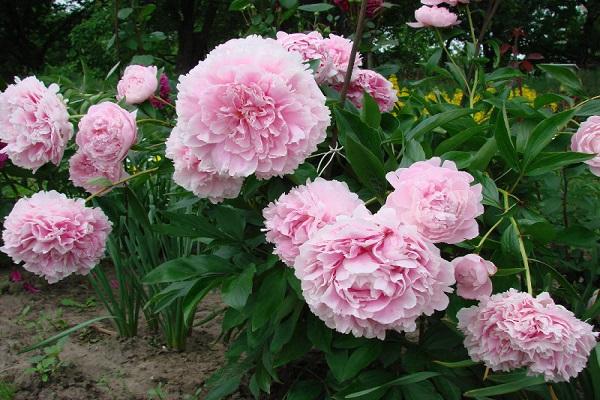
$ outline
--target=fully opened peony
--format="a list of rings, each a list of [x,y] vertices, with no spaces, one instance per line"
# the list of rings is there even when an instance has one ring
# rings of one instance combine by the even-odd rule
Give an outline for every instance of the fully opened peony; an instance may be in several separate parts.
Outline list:
[[[245,177],[255,173],[260,179],[291,173],[324,140],[330,120],[329,111],[325,104],[325,98],[319,89],[311,73],[298,54],[286,51],[276,40],[251,36],[243,39],[233,39],[217,47],[201,62],[186,75],[181,77],[178,86],[179,92],[176,104],[178,119],[177,124],[183,143],[195,157],[205,165],[204,170],[234,177]]]
[[[121,162],[126,156],[130,148],[135,142],[137,138],[137,127],[135,117],[135,112],[131,113],[125,110],[116,104],[111,102],[104,102],[99,104],[91,106],[86,114],[79,122],[79,130],[76,137],[76,142],[79,147],[79,151],[84,153],[97,165],[102,164],[113,165]]]
[[[315,60],[319,60],[319,65],[314,74],[315,80],[319,83],[324,83],[338,72],[333,67],[332,57],[329,56],[325,48],[322,35],[318,32],[314,31],[306,34],[302,33],[297,33],[289,34],[281,31],[277,33],[277,42],[281,44],[287,51],[299,53],[302,58],[303,62],[307,62]]]
[[[408,168],[401,168],[394,172],[387,173],[386,178],[395,189],[388,197],[385,205],[395,209],[400,219],[406,224],[415,225],[423,236],[434,243],[442,242],[452,244],[476,237],[479,233],[477,222],[475,218],[483,213],[482,198],[482,188],[480,184],[470,186],[474,179],[469,173],[457,170],[455,163],[451,161],[442,162],[440,158],[436,157],[426,161],[416,162]]]
[[[347,94],[347,98],[358,108],[362,108],[364,93],[368,93],[377,103],[381,112],[389,112],[393,109],[396,102],[398,100],[396,91],[393,87],[392,83],[380,74],[371,70],[358,69],[353,75]],[[342,85],[336,85],[336,89],[341,90]]]
[[[278,255],[287,265],[293,266],[295,259],[299,253],[299,246],[306,242],[317,230],[332,222],[340,215],[351,215],[359,207],[363,206],[363,202],[353,193],[349,189],[346,183],[333,180],[328,181],[318,177],[314,182],[295,188],[288,193],[283,195],[276,201],[263,210],[265,221],[267,241],[275,245],[274,253]]]
[[[451,262],[454,267],[455,277],[457,284],[457,295],[467,299],[475,300],[485,298],[490,296],[492,292],[492,283],[490,277],[497,272],[497,268],[493,263],[482,258],[476,254],[470,254],[465,256],[456,258]]]
[[[6,154],[15,165],[35,171],[47,162],[51,162],[56,165],[60,163],[67,143],[73,134],[73,127],[69,120],[67,109],[62,99],[58,93],[59,89],[57,85],[53,84],[46,88],[44,84],[33,76],[20,80],[15,77],[15,84],[8,85],[5,91],[0,94],[0,141],[4,142],[7,146],[0,150],[0,154]]]
[[[433,7],[423,6],[415,11],[415,18],[417,22],[406,23],[413,28],[430,27],[444,28],[456,25],[460,23],[456,14],[443,7],[431,6]]]
[[[441,258],[439,250],[421,237],[413,226],[404,225],[393,209],[383,208],[374,216],[360,207],[352,217],[341,216],[333,223],[325,226],[312,235],[310,239],[302,245],[294,266],[296,276],[300,279],[304,297],[311,310],[331,328],[343,333],[352,333],[356,336],[384,338],[386,330],[411,331],[416,330],[416,319],[421,315],[431,315],[437,310],[444,310],[449,303],[447,292],[452,292],[451,286],[454,282],[454,275],[451,264]]]
[[[571,150],[577,152],[595,154],[597,156],[585,162],[589,165],[591,173],[597,176],[600,176],[600,116],[592,116],[582,123],[576,133],[572,136],[571,143]]]
[[[556,305],[547,293],[542,293],[534,298],[528,294],[511,289],[506,292],[494,295],[481,301],[479,305],[460,310],[457,315],[458,319],[458,327],[465,335],[464,344],[473,360],[482,361],[493,370],[507,371],[517,368],[526,367],[530,375],[544,374],[546,380],[556,382],[567,381],[585,368],[590,352],[595,346],[598,333],[594,333],[591,325],[577,319],[574,314],[560,305]]]
[[[330,34],[329,37],[323,40],[323,48],[331,62],[332,62],[330,76],[327,80],[328,83],[333,85],[343,83],[346,72],[348,68],[349,61],[353,43],[349,39],[334,34]],[[362,65],[362,58],[360,54],[357,54],[353,68],[356,68]]]
[[[91,194],[96,193],[116,182],[127,177],[126,173],[121,162],[112,164],[97,164],[84,153],[78,152],[69,159],[69,171],[70,179],[75,186],[81,187]]]
[[[156,66],[130,65],[125,70],[123,75],[117,85],[117,99],[119,100],[124,99],[127,104],[139,104],[149,99],[153,96],[159,85]]]
[[[212,168],[205,168],[205,163],[196,157],[189,147],[183,144],[180,130],[176,127],[172,132],[166,143],[166,156],[174,161],[174,170],[173,180],[179,185],[186,189],[191,191],[197,196],[203,198],[208,198],[211,202],[216,203],[222,201],[227,198],[235,198],[239,193],[243,182],[243,178],[237,177],[233,177],[216,173]]]
[[[26,270],[43,277],[50,283],[54,283],[74,273],[85,275],[97,264],[104,253],[106,240],[111,230],[111,224],[103,212],[98,208],[87,208],[82,199],[73,200],[55,191],[35,193],[31,198],[23,198],[18,201],[11,212],[6,218],[2,235],[4,245],[0,249],[12,258],[15,263],[23,262]]]

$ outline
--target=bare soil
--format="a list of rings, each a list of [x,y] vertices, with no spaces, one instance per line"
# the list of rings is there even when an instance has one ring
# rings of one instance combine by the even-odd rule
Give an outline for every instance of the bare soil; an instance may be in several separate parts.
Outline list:
[[[150,333],[141,320],[139,337],[131,339],[120,339],[109,333],[115,330],[109,322],[100,322],[94,326],[71,335],[60,355],[60,359],[67,365],[44,383],[38,375],[26,372],[31,365],[30,359],[37,353],[16,354],[25,346],[34,344],[69,327],[98,316],[107,315],[102,305],[94,300],[94,293],[84,277],[71,277],[52,286],[22,271],[23,277],[40,289],[40,293],[29,293],[23,289],[22,283],[8,283],[9,268],[0,268],[0,383],[8,383],[16,389],[14,400],[41,400],[168,399],[180,399],[191,400],[204,398],[204,385],[207,378],[224,363],[225,346],[217,340],[220,330],[220,322],[218,318],[193,329],[186,352],[173,352],[164,347],[161,337]],[[199,306],[195,321],[200,321],[222,306],[218,294],[210,294]],[[82,304],[77,306],[63,304],[65,298]],[[234,399],[241,399],[242,395],[234,395]]]

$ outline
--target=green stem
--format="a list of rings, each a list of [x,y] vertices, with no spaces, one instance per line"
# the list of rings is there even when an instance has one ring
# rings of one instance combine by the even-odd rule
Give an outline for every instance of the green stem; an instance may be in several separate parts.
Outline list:
[[[525,271],[525,277],[527,288],[528,293],[533,296],[533,290],[529,262],[526,251],[522,236],[515,218],[511,216],[509,218],[512,226],[517,236],[519,246],[519,250],[522,260]],[[505,210],[507,211],[510,209],[509,204],[509,195],[507,192],[503,192]]]
[[[152,98],[157,101],[163,103],[163,104],[168,106],[174,109],[175,109],[175,106],[171,103],[158,96],[153,95]]]
[[[476,247],[476,249],[475,253],[478,254],[481,250],[484,244],[488,239],[491,233],[501,224],[505,217],[501,217],[485,234],[480,241]]]
[[[470,7],[468,3],[466,6],[467,15],[470,31],[471,36],[474,46],[477,46],[477,39],[475,35],[473,22]]]
[[[437,37],[441,47],[442,47],[446,54],[449,60],[457,69],[460,73],[461,77],[463,80],[467,91],[470,98],[472,97],[472,92],[467,80],[467,79],[462,70],[457,64],[449,51],[446,47],[443,39],[439,30],[440,29],[435,28],[436,35]]]
[[[137,124],[152,123],[168,127],[174,127],[174,125],[164,121],[156,119],[142,119],[137,121]]]
[[[86,203],[90,201],[94,198],[100,196],[113,188],[142,175],[154,172],[160,168],[156,167],[157,168],[153,168],[141,171],[135,174],[122,179],[116,182],[111,185],[104,188],[85,199]]]

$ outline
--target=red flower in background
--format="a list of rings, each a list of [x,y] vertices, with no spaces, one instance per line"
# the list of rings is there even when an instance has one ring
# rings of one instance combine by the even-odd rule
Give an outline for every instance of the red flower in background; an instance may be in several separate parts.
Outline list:
[[[171,90],[169,80],[166,74],[162,73],[160,77],[159,84],[159,99],[155,96],[150,97],[149,101],[154,108],[161,109],[165,107],[165,102],[170,103],[169,97]],[[162,99],[163,101],[159,100]]]
[[[367,5],[366,16],[369,18],[373,18],[383,7],[384,0],[368,0]],[[344,12],[348,12],[350,9],[350,4],[348,0],[333,0],[333,3]],[[356,3],[360,5],[360,2]]]
[[[0,169],[4,167],[6,160],[8,160],[8,155],[5,153],[0,153]],[[0,150],[1,150],[7,146],[7,144],[2,142],[0,142]]]
[[[534,53],[524,54],[519,51],[519,40],[527,35],[522,27],[518,27],[512,29],[511,36],[513,42],[512,44],[508,43],[503,43],[500,49],[501,56],[502,55],[509,53],[511,57],[511,61],[509,62],[509,66],[527,73],[533,72],[534,67],[532,61],[536,61],[544,59],[543,55],[539,53]]]

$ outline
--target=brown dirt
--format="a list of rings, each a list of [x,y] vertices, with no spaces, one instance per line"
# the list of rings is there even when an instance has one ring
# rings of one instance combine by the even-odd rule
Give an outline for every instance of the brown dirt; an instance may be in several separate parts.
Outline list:
[[[220,330],[220,319],[215,319],[200,327],[195,327],[188,341],[187,352],[173,352],[165,348],[160,337],[149,333],[141,321],[140,326],[140,335],[132,339],[120,339],[94,329],[88,329],[72,334],[65,345],[60,357],[67,365],[45,384],[37,375],[25,372],[30,365],[29,360],[36,352],[18,355],[19,349],[37,342],[69,327],[95,317],[107,314],[100,302],[91,307],[81,308],[62,305],[61,301],[66,298],[82,303],[95,296],[84,277],[72,277],[54,285],[48,285],[24,272],[23,276],[42,291],[34,294],[23,291],[21,283],[8,283],[8,269],[0,268],[0,382],[13,384],[16,389],[15,400],[56,400],[61,399],[86,400],[123,399],[202,399],[206,392],[203,388],[205,380],[224,363],[224,345],[217,340]],[[222,306],[218,295],[210,294],[199,306],[196,321],[200,320]],[[163,397],[151,396],[148,391],[160,386]],[[107,330],[114,331],[110,323],[99,322],[96,326]]]

